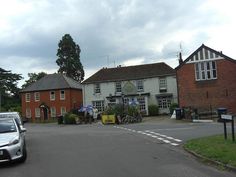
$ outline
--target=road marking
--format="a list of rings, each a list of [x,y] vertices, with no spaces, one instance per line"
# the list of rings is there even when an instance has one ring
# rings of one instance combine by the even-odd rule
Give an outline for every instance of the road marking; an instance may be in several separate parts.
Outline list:
[[[137,131],[132,129],[119,126],[112,126],[115,128],[126,130],[132,132],[141,134],[154,138],[163,142],[167,144],[174,145],[172,146],[177,146],[180,144],[172,142],[170,141],[181,142],[183,141],[179,139],[178,139],[165,135],[155,132],[149,130],[141,131]]]
[[[151,131],[147,130],[144,132],[146,132],[156,135],[163,137],[168,139],[173,140],[177,142],[182,142],[182,140],[178,139],[168,136],[158,133]]]

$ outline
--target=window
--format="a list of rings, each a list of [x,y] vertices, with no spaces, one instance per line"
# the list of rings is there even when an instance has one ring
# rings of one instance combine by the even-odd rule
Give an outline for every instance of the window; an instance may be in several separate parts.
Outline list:
[[[60,100],[65,100],[65,92],[66,91],[62,90],[60,92]]]
[[[66,108],[65,107],[61,107],[61,115],[65,115],[66,113]]]
[[[40,118],[40,108],[35,108],[35,116],[36,118]]]
[[[195,77],[197,81],[204,80],[208,80],[217,79],[217,77],[216,62],[214,61],[210,61],[208,62],[204,62],[196,63],[195,66]]]
[[[138,103],[139,101],[139,106],[140,112],[145,112],[146,110],[145,98],[144,97],[141,97],[137,98]]]
[[[159,81],[159,88],[160,92],[167,92],[167,83],[166,78],[160,78]]]
[[[55,100],[55,91],[51,91],[50,94],[50,100]]]
[[[104,101],[93,101],[92,103],[95,108],[98,109],[99,113],[100,112],[104,111]]]
[[[35,92],[34,95],[35,101],[40,101],[40,93],[39,92]]]
[[[163,98],[158,99],[158,107],[161,109],[169,108],[171,104],[171,100],[172,99],[168,98],[163,97]]]
[[[52,119],[53,118],[57,117],[56,116],[56,108],[55,107],[51,107],[50,110]]]
[[[121,82],[116,82],[115,85],[115,89],[116,93],[121,93],[122,91]]]
[[[30,108],[26,108],[26,118],[31,118],[31,109]]]
[[[137,90],[139,92],[145,91],[144,90],[143,81],[142,80],[138,80],[137,82],[136,80]]]
[[[100,84],[95,84],[94,87],[94,93],[100,93]]]
[[[25,98],[26,102],[30,102],[30,93],[26,93],[25,96]]]

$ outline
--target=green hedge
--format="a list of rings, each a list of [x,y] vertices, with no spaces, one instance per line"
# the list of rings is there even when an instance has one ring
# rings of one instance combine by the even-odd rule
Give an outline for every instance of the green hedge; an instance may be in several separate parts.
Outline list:
[[[148,108],[150,117],[151,116],[155,116],[159,114],[159,109],[157,105],[149,105]]]
[[[78,115],[70,113],[66,113],[64,116],[64,123],[67,124],[76,124],[76,119],[78,119]]]

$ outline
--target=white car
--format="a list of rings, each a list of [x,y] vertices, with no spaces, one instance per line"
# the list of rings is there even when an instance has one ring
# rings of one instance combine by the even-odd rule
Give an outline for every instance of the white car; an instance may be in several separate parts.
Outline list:
[[[7,162],[16,161],[25,162],[25,161],[27,157],[26,145],[25,138],[25,133],[26,129],[25,128],[21,128],[18,122],[13,118],[1,118],[0,121],[0,162]]]
[[[3,118],[14,118],[19,124],[21,128],[24,128],[23,123],[23,122],[19,113],[17,112],[0,112],[0,119]]]

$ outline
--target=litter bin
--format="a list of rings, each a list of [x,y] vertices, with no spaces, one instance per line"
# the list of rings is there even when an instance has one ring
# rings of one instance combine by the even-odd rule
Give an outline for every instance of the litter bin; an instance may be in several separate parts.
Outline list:
[[[219,108],[217,109],[218,117],[218,122],[223,122],[222,118],[221,120],[221,115],[223,114],[227,114],[227,109],[225,108]]]
[[[63,124],[63,116],[61,115],[57,117],[58,123],[59,124]]]
[[[182,118],[181,115],[181,108],[177,108],[175,109],[176,115],[176,119],[179,120]]]

